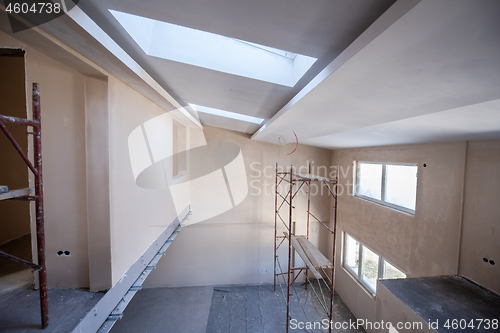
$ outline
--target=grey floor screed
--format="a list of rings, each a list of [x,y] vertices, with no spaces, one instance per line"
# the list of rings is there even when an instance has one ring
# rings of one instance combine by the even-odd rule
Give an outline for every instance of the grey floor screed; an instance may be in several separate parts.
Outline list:
[[[212,299],[213,287],[187,287],[185,288],[162,288],[144,289],[139,291],[132,300],[124,312],[123,318],[117,322],[110,333],[157,333],[174,332],[178,333],[187,332],[194,333],[205,332]]]
[[[83,317],[100,299],[105,294],[97,293],[91,293],[84,290],[73,289],[65,290],[49,290],[49,327],[42,331],[41,326],[39,298],[39,292],[33,289],[33,275],[30,269],[7,258],[0,257],[0,332],[9,333],[41,332],[46,333],[66,333],[71,331]],[[27,235],[6,244],[0,246],[2,250],[27,260],[31,260],[31,251],[30,236]]]
[[[200,287],[143,289],[139,291],[124,312],[123,318],[117,322],[110,333],[241,333],[280,333],[285,332],[285,307],[282,295],[279,291],[273,292],[273,285],[264,285],[260,286]],[[292,296],[292,317],[302,321],[320,321],[326,317],[312,294],[311,290],[305,291],[301,285],[295,285],[297,293]],[[343,322],[356,319],[337,294],[335,295],[334,320]],[[319,330],[291,330],[291,332],[326,332]],[[360,332],[359,330],[351,331],[340,331],[334,330],[334,332]]]
[[[116,333],[241,333],[278,333],[285,332],[285,303],[279,287],[275,293],[271,284],[259,286],[201,287],[144,289],[138,292],[124,312],[124,317],[116,323],[111,332]],[[33,290],[33,274],[22,265],[0,257],[0,332],[17,333],[40,332],[40,313],[38,291]],[[69,333],[105,294],[91,293],[84,290],[49,290],[50,325],[43,333]],[[291,317],[301,322],[317,322],[327,318],[320,305],[315,298],[310,287],[307,292],[301,284],[296,284],[292,290]],[[5,251],[29,260],[31,256],[29,235],[0,246]],[[334,300],[334,320],[342,322],[356,319],[336,293]],[[291,330],[291,332],[325,332],[320,330]],[[345,330],[340,332],[361,332]],[[325,289],[324,295],[330,295]]]
[[[262,286],[220,287],[215,287],[212,302],[206,333],[284,333],[286,326],[286,308],[283,296],[278,287],[275,293],[271,284]],[[310,287],[306,291],[302,284],[295,284],[292,289],[291,304],[291,317],[299,322],[310,323],[319,325],[323,319],[327,319],[327,316],[316,299]],[[334,299],[333,318],[334,322],[356,321],[356,319],[339,296],[335,294]],[[328,330],[316,329],[291,329],[290,332],[328,332]],[[364,330],[334,330],[332,332],[364,332]],[[313,282],[317,288],[317,283]]]

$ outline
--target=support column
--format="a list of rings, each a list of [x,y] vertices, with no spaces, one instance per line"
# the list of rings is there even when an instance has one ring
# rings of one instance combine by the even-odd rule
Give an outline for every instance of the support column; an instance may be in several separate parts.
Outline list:
[[[109,128],[108,95],[108,77],[98,78],[85,77],[85,108],[86,166],[87,196],[87,212],[90,291],[97,291],[112,288],[111,234],[110,217],[110,194],[109,171]]]

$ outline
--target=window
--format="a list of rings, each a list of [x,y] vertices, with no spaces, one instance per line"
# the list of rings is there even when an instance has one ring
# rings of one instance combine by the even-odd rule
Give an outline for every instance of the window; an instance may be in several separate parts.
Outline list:
[[[250,42],[195,29],[114,10],[108,10],[147,56],[173,61],[217,71],[286,86],[293,87],[298,82],[317,60],[316,58]]]
[[[374,199],[381,200],[382,186],[382,165],[380,164],[358,163],[357,175],[358,179],[357,180],[358,187],[357,194],[363,196],[369,197]]]
[[[185,176],[187,168],[186,151],[187,146],[186,137],[186,127],[174,120],[173,123],[173,138],[172,172],[172,176],[174,177]]]
[[[378,276],[379,268],[379,256],[368,248],[362,244],[362,257],[361,278],[364,283],[369,286],[371,290],[376,291],[376,284]]]
[[[383,273],[382,278],[385,279],[393,279],[406,278],[406,274],[405,274],[400,270],[385,260],[384,259],[383,266]]]
[[[358,162],[356,170],[355,191],[355,196],[382,204],[386,206],[410,213],[414,215],[416,203],[417,179],[418,168],[417,165],[394,164],[370,162]]]
[[[378,279],[387,279],[406,278],[406,275],[400,270],[385,259],[370,249],[348,234],[344,233],[343,267],[362,285],[369,292],[375,295],[377,282]]]
[[[354,274],[358,274],[359,258],[359,242],[347,234],[346,233],[345,242],[345,259],[344,263],[346,267],[350,269]]]

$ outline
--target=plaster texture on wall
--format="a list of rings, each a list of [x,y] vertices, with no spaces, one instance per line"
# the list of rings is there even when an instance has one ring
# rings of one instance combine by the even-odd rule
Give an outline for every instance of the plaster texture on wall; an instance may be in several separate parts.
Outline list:
[[[160,116],[161,122],[157,125],[161,127],[163,146],[167,153],[172,151],[172,127],[174,118],[157,105],[133,89],[113,77],[109,77],[109,107],[110,177],[111,248],[112,258],[112,276],[113,286],[126,273],[128,269],[177,216],[172,197],[169,191],[165,189],[147,189],[139,187],[136,183],[132,167],[129,151],[129,135],[139,126],[154,118]],[[145,162],[154,155],[150,153],[144,156]]]
[[[362,288],[351,277],[341,266],[342,236],[345,231],[404,271],[410,277],[453,274],[457,272],[462,204],[466,146],[465,142],[451,143],[340,150],[332,152],[332,164],[340,165],[341,183],[344,191],[339,197],[336,273],[336,290],[356,317],[375,320],[375,300]],[[418,164],[418,176],[416,210],[414,216],[367,201],[352,196],[353,170],[353,161],[370,161]]]
[[[24,57],[14,57],[0,56],[0,71],[1,75],[0,86],[0,114],[15,117],[26,118],[26,99],[25,78]],[[28,168],[6,136],[0,131],[0,185],[6,185],[11,190],[19,189],[28,187]],[[29,203],[20,201],[0,201],[0,214],[1,218],[0,231],[0,244],[4,243],[30,233],[30,226]],[[6,126],[24,151],[27,152],[28,142],[25,126],[13,125],[6,124]]]
[[[0,43],[1,47],[20,48],[26,50],[26,90],[28,114],[32,115],[31,88],[33,81],[40,84],[41,103],[44,192],[46,251],[49,288],[72,288],[89,287],[88,270],[87,223],[85,140],[85,117],[84,76],[3,33],[0,33]],[[70,251],[70,256],[58,256],[57,251]],[[34,221],[32,215],[31,230],[34,230]]]
[[[376,320],[370,322],[377,322],[379,323],[383,321],[384,323],[391,322],[394,327],[397,327],[398,333],[435,333],[435,329],[430,329],[428,324],[416,314],[381,283],[377,283],[376,315]],[[391,332],[384,327],[384,329],[372,330],[377,333],[384,333]],[[399,322],[403,325],[410,323],[409,329],[406,329],[402,326],[398,327]]]
[[[486,141],[469,142],[467,150],[466,181],[465,185],[464,208],[459,273],[488,288],[500,293],[500,244],[499,240],[500,228],[500,207],[498,203],[500,196],[500,140]],[[494,266],[489,262],[485,262],[483,258],[494,261]]]
[[[174,117],[156,104],[114,77],[86,77],[5,34],[0,32],[0,46],[26,49],[26,64],[27,88],[34,82],[40,83],[42,112],[42,137],[44,172],[45,209],[48,279],[48,288],[75,288],[90,287],[94,290],[106,289],[114,285],[131,266],[177,216],[169,190],[153,190],[140,188],[135,182],[129,153],[128,138],[131,132],[153,118],[160,116],[162,120],[160,132],[156,131],[153,136],[162,133],[162,140],[159,144],[172,152],[172,126]],[[57,255],[57,251],[69,251],[71,255]],[[26,97],[31,98],[31,89],[27,89]],[[189,129],[185,128],[186,138],[189,138]],[[28,113],[31,114],[31,103],[28,103]],[[187,196],[184,201],[189,204]]]
[[[85,77],[86,123],[86,146],[87,198],[89,273],[90,291],[97,291],[112,288],[112,262],[111,258],[110,213],[109,170],[109,128],[108,97],[108,77],[96,78]]]
[[[314,172],[318,166],[322,166],[320,174],[324,175],[329,168],[331,151],[300,145],[293,155],[284,155],[294,150],[294,144],[282,146],[250,140],[249,135],[222,129],[206,126],[203,132],[208,143],[219,142],[235,143],[241,148],[247,176],[248,195],[240,204],[226,212],[202,222],[184,227],[169,250],[145,283],[146,287],[166,287],[231,284],[248,284],[273,283],[274,190],[276,161],[283,169],[292,164],[297,168],[302,166],[302,172],[307,172],[307,161],[313,162]],[[294,201],[297,225],[297,233],[305,233],[306,203],[306,192],[299,192]],[[312,211],[321,220],[328,221],[329,216],[330,202],[324,188],[324,196],[318,195],[312,199]],[[323,250],[327,242],[324,238],[324,234],[317,223],[311,223],[311,240]],[[191,130],[191,147],[201,146],[204,141],[201,131]],[[282,263],[286,263],[286,251],[282,251],[283,259]],[[286,229],[280,226],[280,234]],[[286,245],[280,249],[285,250]]]
[[[42,141],[44,177],[46,250],[49,288],[76,288],[89,286],[87,235],[86,169],[85,152],[85,117],[84,76],[22,43],[0,32],[0,43],[1,47],[20,48],[26,50],[26,92],[28,103],[28,114],[32,115],[31,94],[31,86],[34,81],[40,84],[42,116]],[[57,251],[70,251],[70,256],[58,256]],[[34,230],[33,219],[31,229]]]
[[[43,168],[47,268],[48,269],[48,288],[76,288],[89,286],[88,269],[86,178],[84,76],[32,49],[26,48],[26,67],[28,87],[34,82],[40,83],[41,100]],[[58,256],[57,251],[69,251],[71,256]],[[31,115],[31,103],[28,104]],[[29,97],[32,89],[28,89]]]

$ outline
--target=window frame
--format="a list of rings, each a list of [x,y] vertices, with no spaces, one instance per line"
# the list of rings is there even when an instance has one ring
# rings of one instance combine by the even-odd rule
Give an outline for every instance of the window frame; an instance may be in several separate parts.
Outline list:
[[[398,270],[406,276],[403,278],[407,278],[407,274],[404,272],[398,267],[388,260],[382,257],[382,266],[379,270],[381,278],[379,279],[388,279],[384,276],[386,272],[385,269],[385,263],[387,263],[394,267],[394,268]]]
[[[377,282],[380,278],[381,274],[381,270],[382,258],[379,254],[374,251],[369,247],[362,243],[358,241],[360,244],[361,249],[359,262],[360,260],[358,279],[373,293],[371,294],[376,295],[376,286]],[[371,287],[363,278],[363,265],[364,267],[363,260],[364,248],[366,248],[373,253],[378,256],[377,276],[375,280],[375,290],[371,288]]]
[[[415,214],[417,203],[417,194],[415,197],[415,210],[414,210],[401,206],[385,201],[386,189],[387,182],[386,181],[387,165],[402,166],[417,166],[417,184],[416,193],[418,193],[418,163],[409,163],[387,162],[361,161],[354,161],[353,186],[353,191],[354,197],[374,203],[399,211],[413,216]],[[381,200],[364,195],[358,194],[359,165],[362,164],[374,164],[382,166],[381,189]]]
[[[342,266],[351,273],[353,274],[357,274],[359,277],[360,269],[360,260],[361,256],[360,249],[360,242],[350,235],[348,233],[344,232],[343,242],[342,251],[343,249],[342,258]],[[347,237],[349,237],[358,243],[358,251],[357,266],[356,268],[357,272],[353,271],[355,270],[347,264],[348,260],[347,259],[347,253],[346,248],[347,240],[346,242]]]
[[[374,297],[376,296],[376,290],[372,289],[370,285],[363,280],[363,248],[365,247],[371,251],[378,256],[378,268],[376,281],[384,279],[384,273],[385,261],[401,272],[406,276],[407,276],[405,272],[388,260],[355,238],[347,232],[343,232],[342,243],[342,267],[363,289]],[[351,238],[358,243],[358,263],[357,272],[355,273],[353,269],[347,265],[346,236],[352,237]]]
[[[172,128],[172,181],[176,184],[182,179],[184,179],[187,173],[188,166],[187,155],[187,127],[181,123],[173,119]]]

